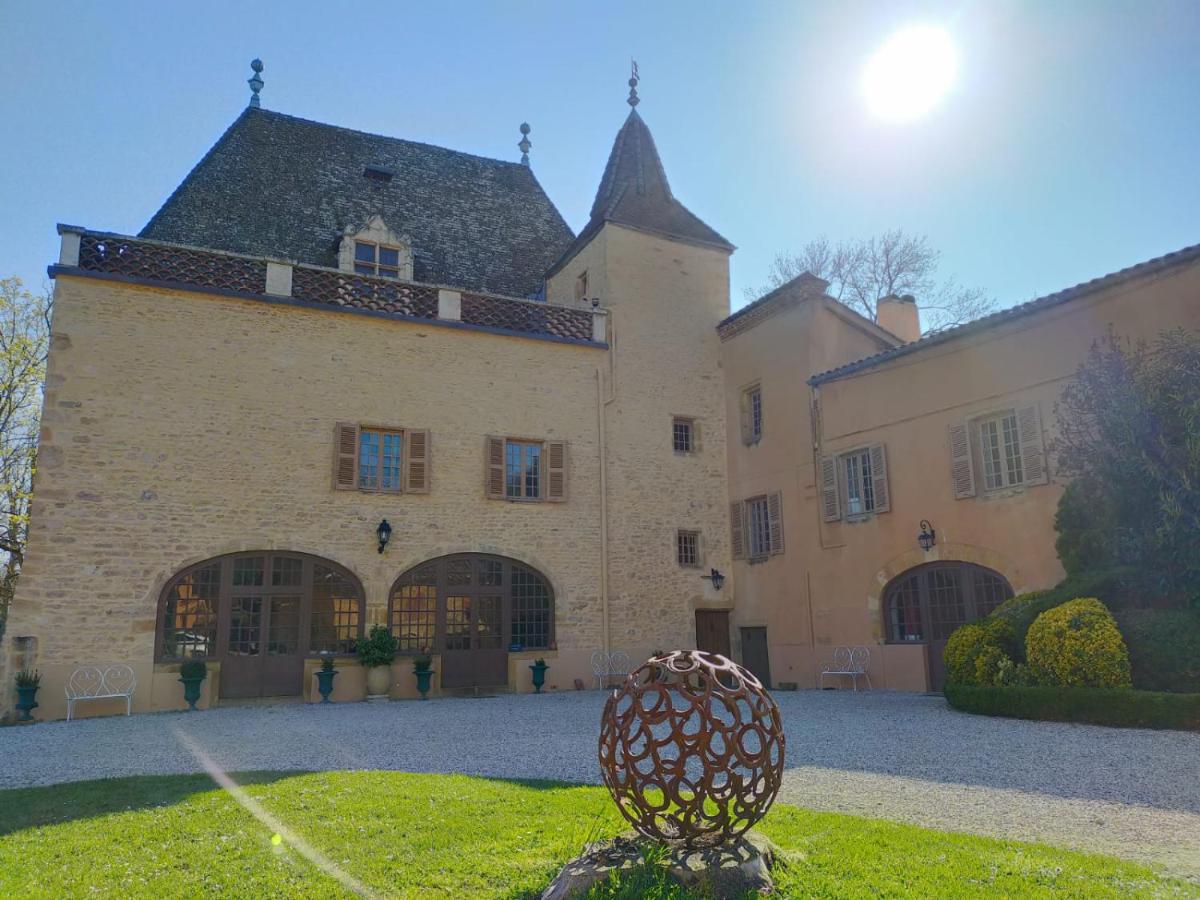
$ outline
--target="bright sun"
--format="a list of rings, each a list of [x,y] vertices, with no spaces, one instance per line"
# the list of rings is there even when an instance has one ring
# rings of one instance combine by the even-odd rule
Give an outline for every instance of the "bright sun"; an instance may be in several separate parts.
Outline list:
[[[951,37],[944,29],[931,26],[915,26],[901,30],[890,37],[868,62],[863,72],[862,87],[869,109],[878,117],[894,121],[909,121],[925,115],[942,99],[954,82],[957,68],[957,53]]]

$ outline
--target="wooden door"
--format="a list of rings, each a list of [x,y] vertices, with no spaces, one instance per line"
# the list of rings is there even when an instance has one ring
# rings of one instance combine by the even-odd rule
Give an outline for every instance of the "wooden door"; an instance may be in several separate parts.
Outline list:
[[[303,594],[292,594],[268,596],[264,605],[265,609],[263,628],[266,638],[262,657],[261,696],[285,696],[299,694],[303,685],[303,657],[301,653],[302,632]]]
[[[446,597],[445,607],[442,685],[447,688],[483,686],[493,687],[506,685],[508,681],[504,594],[498,593],[484,593],[477,595],[465,592]]]
[[[740,629],[742,649],[742,665],[751,671],[762,683],[767,688],[771,688],[771,680],[766,627],[744,627]]]
[[[729,612],[724,610],[696,610],[696,647],[700,650],[719,654],[728,658],[731,654],[729,619]]]
[[[261,697],[262,642],[264,597],[260,595],[246,595],[231,598],[225,638],[226,647],[221,666],[221,696],[229,698]]]

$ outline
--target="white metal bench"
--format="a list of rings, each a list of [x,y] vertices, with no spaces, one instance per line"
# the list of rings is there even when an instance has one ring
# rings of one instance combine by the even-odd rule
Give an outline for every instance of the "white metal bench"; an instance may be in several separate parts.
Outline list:
[[[127,715],[131,715],[131,703],[136,684],[136,677],[131,667],[127,665],[111,665],[102,669],[98,667],[80,667],[73,672],[65,687],[67,702],[67,721],[71,720],[75,702],[83,700],[93,700],[117,698],[125,698],[127,705]]]
[[[603,688],[610,679],[625,679],[630,672],[630,664],[628,655],[623,652],[606,653],[602,650],[598,650],[591,656],[591,663],[596,682],[597,688]]]
[[[864,646],[849,647],[845,646],[835,647],[832,663],[828,663],[823,666],[820,677],[820,686],[824,687],[823,683],[826,676],[847,676],[852,679],[855,691],[858,691],[857,682],[859,677],[864,677],[868,687],[872,687],[868,671],[870,662],[870,650]]]

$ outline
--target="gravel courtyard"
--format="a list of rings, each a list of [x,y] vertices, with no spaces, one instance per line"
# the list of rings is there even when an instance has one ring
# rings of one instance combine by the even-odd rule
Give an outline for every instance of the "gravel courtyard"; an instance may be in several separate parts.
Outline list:
[[[1172,872],[1200,880],[1200,734],[1115,729],[977,717],[953,712],[940,697],[906,693],[777,692],[787,736],[787,772],[780,800],[807,807],[894,819],[937,828],[1043,842],[1157,863]],[[228,772],[271,769],[390,769],[597,782],[596,740],[603,693],[588,692],[380,704],[288,705],[224,708],[196,714],[170,713],[38,724],[34,727],[0,729],[0,788],[113,776],[202,771],[201,755]]]

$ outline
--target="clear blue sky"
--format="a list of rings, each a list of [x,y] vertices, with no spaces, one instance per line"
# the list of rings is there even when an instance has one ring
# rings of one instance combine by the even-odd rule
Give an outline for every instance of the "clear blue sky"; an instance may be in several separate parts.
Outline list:
[[[741,305],[743,287],[761,282],[773,254],[823,232],[833,238],[866,236],[897,225],[928,236],[943,253],[943,273],[984,288],[1008,306],[1200,240],[1200,2],[1159,2],[759,3],[699,2],[316,3],[312,2],[0,2],[0,275],[17,274],[37,286],[57,252],[56,221],[134,234],[246,104],[250,58],[265,61],[264,107],[313,119],[515,161],[519,122],[531,122],[535,173],[573,228],[582,228],[615,133],[624,118],[629,58],[640,61],[642,114],[653,130],[676,196],[740,247],[733,260],[733,303]],[[932,116],[903,126],[870,118],[858,93],[865,58],[896,28],[913,22],[945,25],[961,48],[958,86]]]

